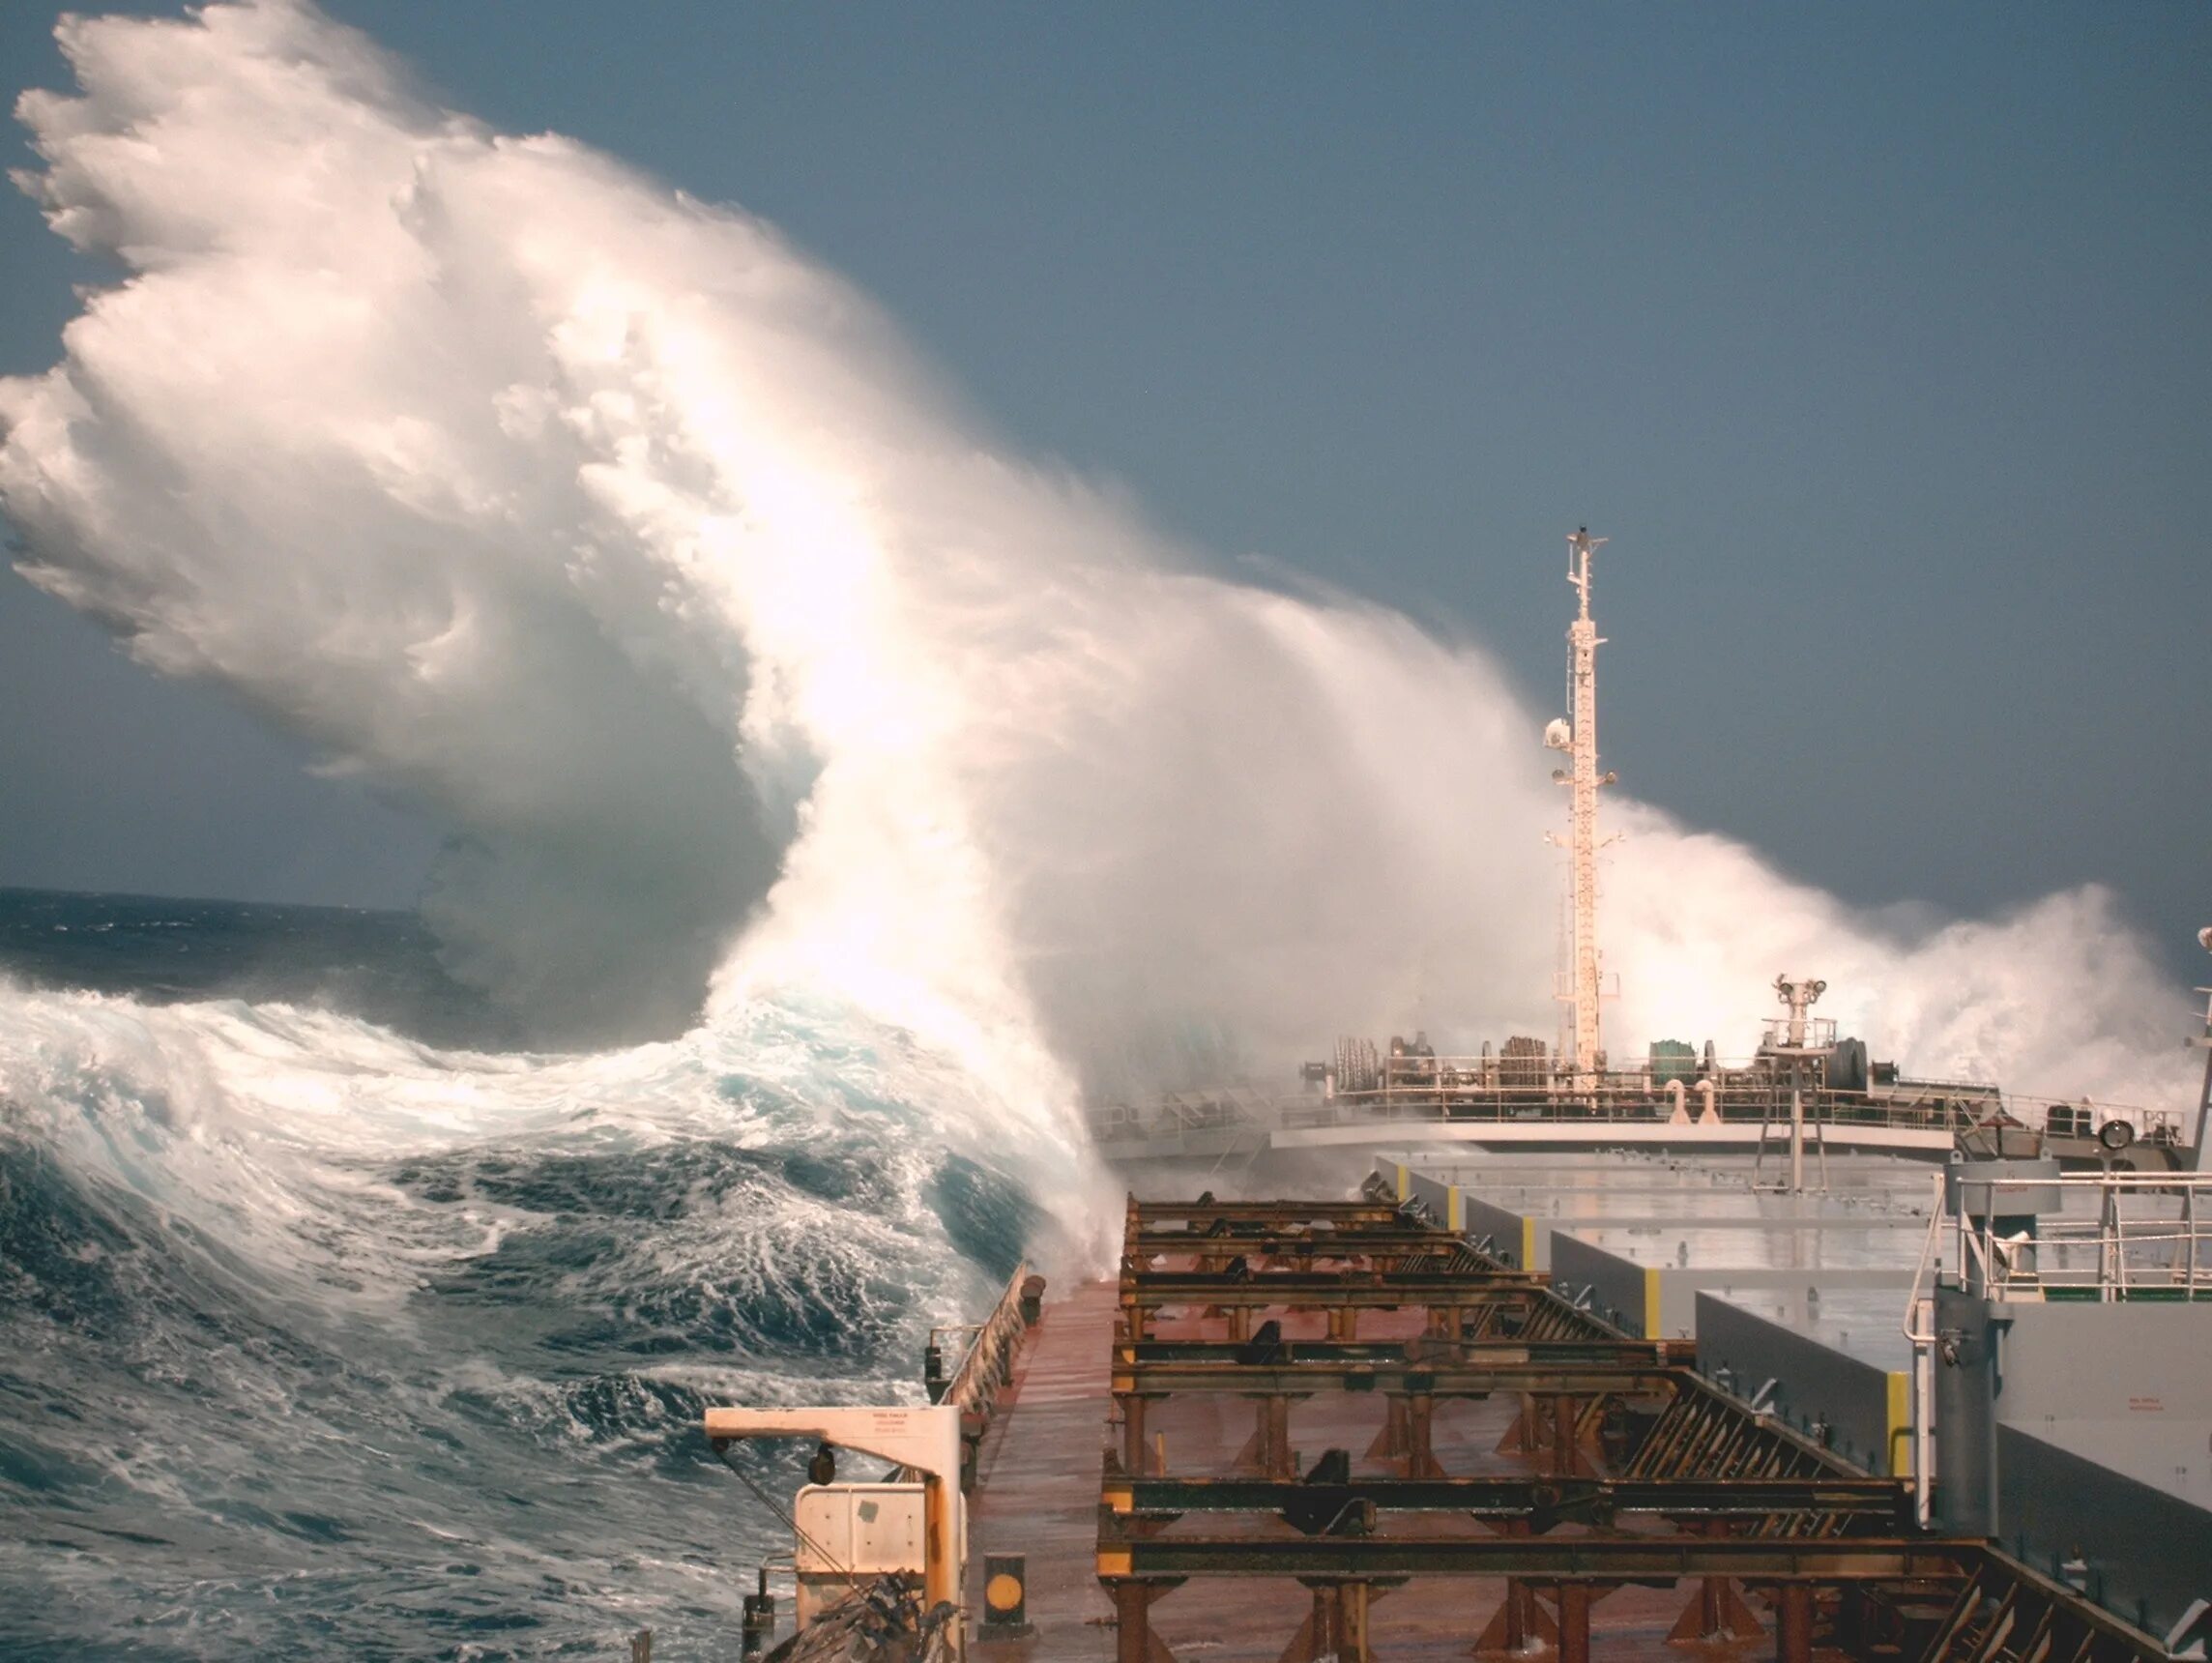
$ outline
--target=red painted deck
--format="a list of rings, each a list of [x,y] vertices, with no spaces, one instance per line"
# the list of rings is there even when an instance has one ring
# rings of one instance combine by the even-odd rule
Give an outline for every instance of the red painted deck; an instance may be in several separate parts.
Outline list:
[[[1026,1344],[1012,1383],[979,1452],[977,1489],[971,1502],[969,1611],[980,1614],[985,1555],[1026,1554],[1032,1639],[972,1645],[971,1655],[985,1660],[1112,1660],[1115,1644],[1111,1608],[1094,1575],[1101,1468],[1109,1408],[1109,1362],[1119,1297],[1114,1282],[1079,1285],[1069,1297],[1049,1301]]]
[[[1090,1663],[1116,1655],[1112,1612],[1094,1573],[1102,1457],[1108,1436],[1109,1375],[1118,1296],[1114,1283],[1085,1284],[1047,1303],[979,1455],[979,1486],[972,1502],[970,1611],[980,1614],[983,1558],[992,1552],[1027,1555],[1031,1639],[972,1643],[972,1655],[988,1663]],[[1181,1663],[1276,1663],[1297,1637],[1313,1596],[1292,1579],[1192,1582],[1161,1598],[1152,1611],[1154,1630]],[[1373,1654],[1384,1663],[1440,1663],[1466,1659],[1505,1593],[1502,1581],[1435,1579],[1378,1593],[1372,1616]],[[1725,1646],[1669,1646],[1665,1638],[1693,1590],[1620,1589],[1601,1596],[1591,1611],[1592,1654],[1599,1659],[1736,1660],[1772,1655],[1770,1638]],[[1169,1471],[1228,1474],[1254,1428],[1250,1402],[1227,1397],[1162,1401],[1146,1423],[1162,1441]],[[1440,1404],[1433,1432],[1435,1453],[1446,1472],[1462,1474],[1530,1471],[1528,1457],[1499,1450],[1518,1407],[1518,1398]],[[1394,1472],[1390,1461],[1367,1453],[1380,1430],[1382,1403],[1331,1394],[1298,1403],[1292,1415],[1290,1440],[1306,1466],[1331,1445],[1351,1450],[1356,1471]],[[1363,1338],[1419,1331],[1417,1314],[1378,1313],[1361,1327]],[[1219,1337],[1220,1325],[1189,1320],[1157,1324],[1159,1337]],[[1283,1317],[1288,1338],[1320,1338],[1322,1317]],[[1384,1527],[1389,1533],[1421,1530],[1424,1521],[1403,1516]],[[1469,1521],[1425,1521],[1441,1533],[1465,1533]]]

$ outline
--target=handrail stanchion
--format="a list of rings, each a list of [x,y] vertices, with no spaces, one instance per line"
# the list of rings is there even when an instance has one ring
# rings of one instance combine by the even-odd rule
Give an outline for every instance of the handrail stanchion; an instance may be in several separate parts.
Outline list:
[[[1915,1517],[1922,1529],[1929,1525],[1932,1509],[1933,1393],[1933,1349],[1937,1337],[1933,1330],[1933,1298],[1923,1303],[1922,1287],[1924,1277],[1934,1280],[1940,1276],[1939,1233],[1943,1216],[1943,1178],[1937,1174],[1933,1180],[1928,1227],[1915,1271],[1903,1325],[1905,1335],[1912,1347],[1912,1476]],[[1932,1256],[1937,1261],[1930,1278]]]

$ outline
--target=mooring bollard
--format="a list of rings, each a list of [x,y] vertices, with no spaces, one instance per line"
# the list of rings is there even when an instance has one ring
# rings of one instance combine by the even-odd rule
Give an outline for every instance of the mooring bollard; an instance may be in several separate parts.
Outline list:
[[[1045,1278],[1037,1274],[1032,1274],[1024,1279],[1020,1291],[1020,1310],[1025,1326],[1033,1326],[1040,1320],[1042,1299],[1047,1284]]]

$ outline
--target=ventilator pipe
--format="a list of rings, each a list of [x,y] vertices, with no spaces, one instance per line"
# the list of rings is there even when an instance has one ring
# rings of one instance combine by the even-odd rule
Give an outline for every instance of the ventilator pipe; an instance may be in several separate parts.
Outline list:
[[[1696,1087],[1701,1096],[1702,1105],[1698,1118],[1698,1123],[1719,1123],[1720,1118],[1716,1104],[1718,1085],[1709,1075],[1699,1080]]]
[[[1686,1090],[1683,1082],[1678,1079],[1671,1079],[1665,1083],[1665,1093],[1671,1108],[1667,1118],[1670,1124],[1689,1123],[1686,1107]]]

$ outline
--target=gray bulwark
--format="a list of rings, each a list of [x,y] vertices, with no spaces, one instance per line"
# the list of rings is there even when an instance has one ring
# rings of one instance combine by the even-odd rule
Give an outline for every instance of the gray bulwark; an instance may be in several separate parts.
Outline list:
[[[1648,1234],[1703,1229],[1807,1227],[1881,1232],[1901,1223],[1923,1230],[1937,1168],[1931,1163],[1877,1156],[1831,1157],[1827,1188],[1790,1195],[1754,1184],[1777,1176],[1771,1159],[1762,1174],[1749,1157],[1686,1161],[1640,1152],[1599,1152],[1577,1154],[1495,1154],[1476,1160],[1388,1159],[1378,1163],[1383,1179],[1515,1268],[1549,1271],[1555,1235],[1611,1229]],[[1735,1263],[1754,1248],[1715,1243],[1719,1262]],[[1678,1237],[1669,1237],[1678,1257],[1685,1245]],[[1689,1243],[1694,1264],[1704,1243]]]
[[[2146,1631],[2181,1644],[2175,1630],[2197,1601],[2212,1601],[2212,1513],[2157,1486],[2149,1486],[2012,1426],[1997,1427],[1997,1455],[2003,1481],[2004,1546],[2028,1564],[2079,1589],[2091,1599]],[[2198,1445],[2197,1467],[2201,1470],[2205,1451]]]
[[[1910,1386],[1911,1349],[1902,1327],[1906,1294],[1893,1288],[1846,1290],[1723,1289],[1696,1295],[1699,1368],[1706,1377],[1875,1474],[1907,1475],[1911,1460]]]
[[[1925,1229],[1907,1218],[1887,1229],[1826,1228],[1817,1223],[1733,1228],[1613,1227],[1554,1233],[1551,1269],[1556,1290],[1632,1334],[1654,1338],[1698,1338],[1698,1293],[1707,1290],[1767,1290],[1829,1298],[1846,1291],[1878,1290],[1890,1296],[1903,1313]]]
[[[1831,1156],[1826,1188],[1788,1194],[1771,1187],[1778,1169],[1749,1159],[1682,1161],[1647,1153],[1615,1151],[1572,1154],[1508,1154],[1440,1163],[1386,1159],[1377,1169],[1398,1193],[1517,1268],[1551,1271],[1559,1292],[1627,1330],[1649,1337],[1696,1337],[1698,1291],[1725,1286],[1796,1293],[1872,1288],[1896,1291],[1900,1311],[1923,1244],[1937,1167],[1883,1157]]]

